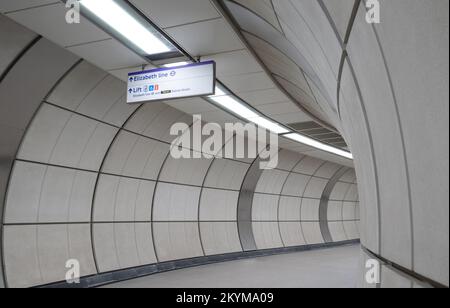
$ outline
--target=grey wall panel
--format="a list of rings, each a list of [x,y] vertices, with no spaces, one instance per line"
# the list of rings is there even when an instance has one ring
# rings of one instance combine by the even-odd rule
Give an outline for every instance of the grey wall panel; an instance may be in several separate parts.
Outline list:
[[[11,64],[16,58],[37,36],[36,34],[19,25],[5,16],[1,15],[0,18],[0,40],[2,43],[2,47],[0,55],[0,77],[6,71]]]
[[[284,185],[283,189],[282,194],[301,197],[303,194],[311,178],[310,176],[295,173],[291,173],[288,177]]]
[[[315,176],[325,178],[331,178],[335,175],[338,170],[342,168],[340,165],[334,163],[328,162],[323,165],[316,171]]]
[[[198,224],[194,222],[172,222],[168,223],[158,222],[154,224],[154,234],[156,249],[159,261],[166,261],[198,257],[203,255],[200,239]]]
[[[370,136],[367,126],[361,119],[364,119],[364,115],[357,89],[349,68],[345,63],[342,75],[341,108],[342,119],[344,128],[352,146],[355,157],[355,169],[357,174],[359,191],[359,195],[361,203],[361,219],[363,227],[361,235],[362,242],[370,249],[375,252],[379,252],[379,210],[376,171],[372,153],[371,152]]]
[[[28,287],[41,284],[42,282],[42,275],[40,272],[40,268],[37,250],[37,226],[6,226],[4,229],[4,241],[3,245],[4,249],[5,265],[6,263],[5,271],[8,278],[8,287]],[[19,246],[17,242],[19,238],[21,242]]]
[[[153,216],[153,221],[198,221],[198,208],[201,188],[195,187],[162,183],[158,183],[155,193]]]
[[[258,249],[268,249],[272,248],[283,247],[283,243],[280,234],[278,222],[253,222],[253,231],[255,239],[256,244]]]
[[[161,181],[185,184],[188,185],[192,185],[201,186],[204,181],[207,172],[213,160],[208,158],[198,158],[190,159],[192,158],[183,159],[173,158],[172,155],[169,155],[161,171],[160,178]]]
[[[348,240],[348,238],[344,229],[344,226],[342,221],[338,222],[329,222],[329,228],[331,236],[333,241],[339,242],[340,241],[344,241]]]
[[[329,201],[328,206],[327,216],[328,220],[336,221],[337,220],[342,220],[343,218],[343,212],[342,214],[343,208],[343,202],[341,201]]]
[[[32,226],[9,226],[5,227],[5,245],[7,253],[5,255],[7,267],[8,281],[10,287],[28,287],[36,285],[65,280],[66,270],[66,262],[70,259],[76,259],[80,261],[80,269],[83,276],[90,275],[95,272],[90,244],[89,227],[89,225],[54,225]],[[27,245],[18,244],[19,241]]]
[[[118,221],[151,221],[152,201],[155,186],[155,182],[107,175],[101,175],[97,187],[94,205],[94,220],[107,222]]]
[[[344,221],[343,224],[345,232],[346,235],[349,240],[352,239],[356,239],[360,237],[359,228],[359,224],[355,221]]]
[[[97,261],[97,265],[100,272],[106,272],[116,270],[120,268],[116,247],[115,241],[114,228],[114,224],[110,223],[111,224],[93,224],[93,238],[95,250],[95,256]]]
[[[169,147],[167,144],[130,133],[125,131],[121,131],[110,150],[104,164],[103,171],[107,173],[140,178],[152,180],[156,180],[169,151]]]
[[[201,222],[200,227],[201,237],[204,250],[206,255],[214,255],[233,252],[238,252],[242,251],[236,222]]]
[[[305,239],[305,241],[309,244],[313,244],[324,243],[324,240],[322,236],[320,227],[320,223],[318,221],[316,222],[303,222],[301,223],[303,232]]]
[[[305,191],[303,195],[305,197],[312,198],[316,198],[320,199],[325,188],[328,182],[329,181],[324,179],[313,177],[312,177],[307,186]]]
[[[285,247],[298,246],[305,245],[306,243],[305,239],[304,238],[301,223],[297,221],[298,222],[280,222],[279,224],[281,237]]]
[[[300,215],[301,211],[300,211],[302,200],[302,198],[281,196],[279,200],[278,211],[278,219],[281,221],[300,221]]]
[[[305,156],[301,154],[287,150],[280,150],[279,154],[278,155],[278,164],[277,169],[288,171],[291,171]]]
[[[344,0],[339,2],[331,0],[323,0],[323,4],[324,3],[330,15],[338,33],[342,41],[344,41],[346,36],[349,25],[349,22],[351,19],[352,12],[355,1],[353,0]]]
[[[242,183],[250,165],[242,162],[235,161],[224,159],[216,158],[212,164],[208,173],[205,180],[205,186],[208,187],[220,188],[225,189],[240,190]]]
[[[189,126],[192,122],[192,117],[185,114],[178,110],[161,103],[157,104],[148,104],[139,109],[138,113],[127,123],[126,128],[127,129],[140,134],[166,142],[171,142],[176,139],[177,136],[170,136],[170,127],[175,123],[185,123]]]
[[[302,199],[301,210],[301,220],[304,221],[319,221],[319,211],[320,199],[316,199],[304,198]]]
[[[399,1],[394,3],[389,3],[382,8],[381,14],[385,15],[386,20],[395,20],[398,26],[378,25],[376,29],[389,71],[400,114],[400,119],[404,134],[404,140],[411,186],[411,203],[414,245],[414,268],[417,272],[449,286],[449,257],[448,218],[449,214],[448,201],[448,158],[448,131],[449,72],[448,67],[449,5],[448,1],[433,1],[432,3]],[[400,9],[404,12],[404,16],[397,18],[391,12]],[[406,28],[409,19],[415,20],[414,28]],[[409,52],[407,57],[402,53],[406,48]],[[398,44],[401,37],[405,42]]]
[[[323,161],[312,157],[307,157],[301,161],[294,169],[293,171],[303,174],[308,175],[314,175],[317,171],[324,163]]]
[[[382,277],[382,281],[381,285],[383,288],[398,289],[411,288],[412,284],[411,280],[410,280],[406,277],[403,276],[399,273],[386,266],[382,266],[381,275]]]
[[[29,160],[36,159],[41,162],[72,167],[93,170],[98,170],[109,145],[115,136],[117,129],[82,116],[79,116],[46,104],[44,104],[39,111],[29,129],[21,147],[19,154],[19,158]]]
[[[275,195],[271,195],[261,194],[255,193],[253,200],[252,211],[252,221],[278,221],[278,214],[279,196]]]
[[[382,245],[381,249],[385,251],[384,256],[390,260],[411,267],[413,262],[411,252],[412,239],[411,229],[412,231],[408,181],[409,181],[402,144],[402,133],[400,129],[394,98],[390,88],[389,80],[375,34],[372,28],[367,26],[365,19],[366,9],[361,5],[348,45],[348,53],[352,62],[365,105],[373,141],[374,156],[377,164],[377,174],[379,185],[380,204],[382,208],[380,220],[382,229],[381,240]],[[364,55],[371,53],[370,62]]]
[[[275,170],[265,170],[262,174],[259,180],[255,190],[257,192],[263,193],[280,194],[284,183],[289,173],[284,171],[273,169]]]
[[[237,206],[239,195],[239,193],[234,191],[227,191],[216,189],[208,189],[204,188],[201,195],[200,208],[200,214],[199,221],[237,221]]]
[[[84,61],[75,68],[61,82],[54,90],[47,99],[48,102],[71,110],[76,111],[85,98],[95,89],[97,85],[107,77],[107,73],[87,62]]]

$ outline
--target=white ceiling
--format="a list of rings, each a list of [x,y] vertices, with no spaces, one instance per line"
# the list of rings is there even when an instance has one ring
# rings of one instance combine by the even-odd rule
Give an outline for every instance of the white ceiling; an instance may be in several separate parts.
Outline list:
[[[219,80],[245,101],[273,119],[285,124],[294,122],[311,121],[310,117],[304,113],[282,92],[278,88],[237,34],[229,23],[210,0],[131,0],[132,3],[176,41],[183,48],[193,56],[206,60],[215,60],[217,64],[217,75]],[[10,18],[38,33],[122,80],[127,81],[127,72],[139,70],[145,65],[147,69],[153,66],[84,18],[80,25],[70,25],[65,22],[65,7],[60,1],[38,0],[1,0],[0,11]],[[189,114],[202,113],[204,120],[221,123],[238,120],[234,117],[202,99],[198,98],[188,100],[167,102],[168,104]],[[287,141],[281,143],[289,148],[299,152],[310,151],[310,147],[301,147],[298,143]],[[327,160],[333,160],[333,155]]]

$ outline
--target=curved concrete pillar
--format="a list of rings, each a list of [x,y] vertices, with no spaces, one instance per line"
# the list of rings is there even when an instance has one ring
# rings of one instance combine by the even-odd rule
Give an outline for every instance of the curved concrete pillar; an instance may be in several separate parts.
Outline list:
[[[365,248],[387,261],[410,272],[405,275],[425,277],[435,285],[449,285],[448,266],[449,262],[448,245],[448,18],[448,1],[381,1],[380,24],[369,24],[366,20],[366,1],[355,0],[337,1],[290,1],[274,0],[272,6],[262,1],[220,1],[244,39],[278,85],[318,118],[336,127],[345,138],[353,152],[361,201],[362,242]],[[398,272],[390,272],[389,280],[393,285]],[[392,284],[386,281],[383,286]]]
[[[2,44],[0,62],[0,132],[0,218],[2,222],[0,236],[4,238],[3,216],[8,184],[8,179],[12,171],[13,163],[21,141],[33,116],[41,103],[45,99],[59,79],[77,62],[77,58],[46,40],[27,30],[4,17],[0,15],[0,40]],[[5,262],[4,258],[8,256],[9,251],[5,251],[3,244],[0,249],[2,261],[1,265],[0,286],[7,285],[7,278],[3,266]]]

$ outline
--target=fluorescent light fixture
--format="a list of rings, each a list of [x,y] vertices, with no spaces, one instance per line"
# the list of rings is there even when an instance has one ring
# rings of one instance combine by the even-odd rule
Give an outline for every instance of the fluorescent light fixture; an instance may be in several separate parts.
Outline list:
[[[190,62],[183,61],[181,62],[172,63],[164,64],[163,67],[167,68],[171,68],[175,67],[184,66],[190,64]]]
[[[227,95],[227,93],[219,87],[216,86],[215,89],[215,94],[208,97],[211,98],[218,96],[223,96]]]
[[[353,155],[349,152],[324,144],[318,141],[308,137],[302,135],[297,133],[291,133],[283,136],[292,140],[312,147],[315,148],[341,156],[349,159],[353,159]]]
[[[260,116],[254,111],[244,105],[237,100],[233,97],[225,94],[220,88],[216,88],[216,95],[209,97],[218,104],[230,111],[243,118],[277,134],[282,134],[290,132],[281,126],[265,118]]]
[[[226,95],[227,96],[211,96],[210,98],[218,104],[239,116],[247,119],[249,118],[253,118],[258,117],[258,114],[238,101],[234,98]]]
[[[81,5],[112,28],[139,48],[147,55],[151,55],[169,52],[172,51],[168,46],[147,28],[137,20],[113,0],[80,0]]]
[[[265,118],[261,117],[256,117],[258,118],[251,118],[247,119],[254,123],[261,127],[262,127],[276,134],[284,134],[289,132],[288,130],[277,124]]]

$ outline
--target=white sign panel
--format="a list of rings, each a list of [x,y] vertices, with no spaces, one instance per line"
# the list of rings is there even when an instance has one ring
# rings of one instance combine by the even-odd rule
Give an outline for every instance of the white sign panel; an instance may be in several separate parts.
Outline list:
[[[127,103],[136,103],[198,96],[205,96],[214,94],[215,86],[215,61],[207,61],[209,62],[196,63],[184,66],[169,68],[163,68],[146,71],[137,72],[128,74]]]

